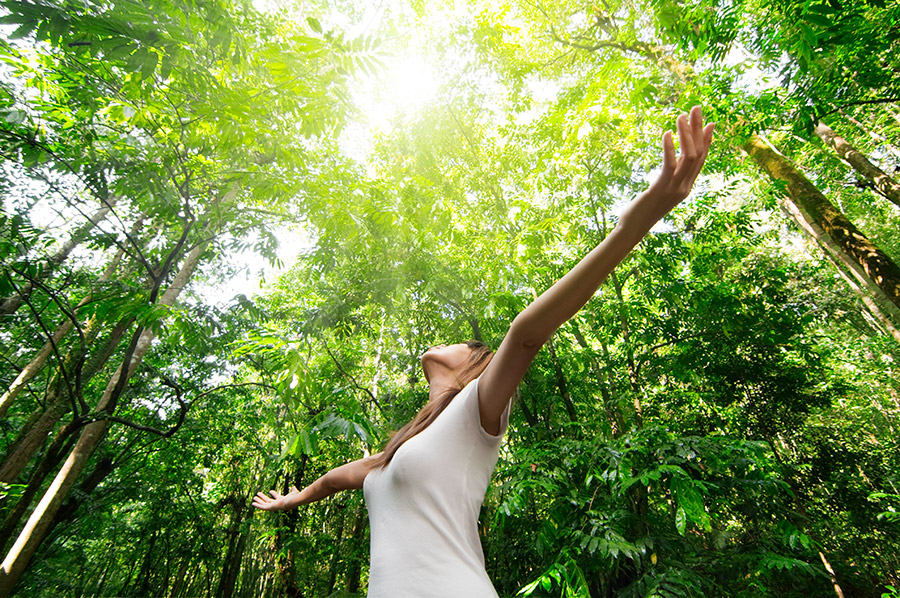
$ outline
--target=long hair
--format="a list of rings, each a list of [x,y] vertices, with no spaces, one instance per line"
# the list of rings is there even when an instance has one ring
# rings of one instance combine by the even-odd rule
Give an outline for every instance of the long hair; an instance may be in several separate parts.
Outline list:
[[[408,440],[426,429],[442,412],[451,402],[456,395],[470,382],[479,376],[490,362],[493,356],[492,350],[480,341],[469,341],[465,344],[470,348],[471,354],[463,368],[455,375],[460,388],[452,388],[434,400],[427,403],[410,422],[394,433],[385,446],[382,453],[374,458],[371,463],[371,469],[382,468],[389,464],[397,450]]]

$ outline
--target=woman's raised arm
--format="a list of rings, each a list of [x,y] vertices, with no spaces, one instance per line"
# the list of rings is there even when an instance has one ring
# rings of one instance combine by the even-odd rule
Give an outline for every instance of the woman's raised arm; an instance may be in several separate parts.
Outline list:
[[[371,457],[366,457],[332,469],[301,491],[293,486],[288,494],[283,495],[273,489],[268,495],[260,491],[253,499],[252,505],[259,509],[273,511],[286,510],[323,499],[339,491],[349,489],[361,489],[369,468]]]
[[[703,126],[701,108],[695,106],[689,115],[681,115],[676,121],[682,155],[676,157],[672,133],[668,131],[663,135],[663,165],[658,179],[623,212],[615,229],[571,270],[516,317],[493,359],[479,380],[479,401],[482,426],[488,433],[498,433],[501,416],[508,402],[540,348],[562,324],[572,317],[594,294],[604,280],[643,238],[656,223],[689,194],[706,158],[711,143],[714,125]]]

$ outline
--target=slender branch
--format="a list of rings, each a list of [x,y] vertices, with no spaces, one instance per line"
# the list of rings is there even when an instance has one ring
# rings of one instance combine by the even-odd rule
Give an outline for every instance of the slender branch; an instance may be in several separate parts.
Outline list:
[[[194,221],[186,219],[185,225],[179,238],[175,246],[168,255],[157,273],[151,272],[154,284],[147,303],[155,303],[160,291],[163,281],[170,270],[175,259],[181,252],[187,239],[189,233],[193,226]]]
[[[249,386],[257,386],[268,390],[277,391],[277,387],[265,383],[247,382],[245,383],[237,383],[220,385],[199,394],[192,403],[201,398],[224,389],[235,388],[241,388]]]
[[[814,113],[815,120],[820,120],[830,115],[849,107],[863,105],[896,103],[900,101],[900,97],[887,97],[889,98],[884,98],[868,100],[861,100],[845,103],[830,111],[820,114]]]
[[[152,433],[164,438],[169,438],[180,428],[184,421],[188,410],[192,403],[185,402],[183,398],[183,390],[181,386],[175,382],[170,377],[160,373],[159,375],[163,384],[171,388],[179,405],[179,413],[178,420],[172,427],[165,431],[158,429],[154,427],[136,423],[129,420],[111,415],[109,412],[99,414],[91,421],[103,420],[103,419],[121,424],[140,431]]]
[[[160,374],[164,384],[174,390],[180,409],[178,422],[171,428],[165,431],[154,427],[136,423],[126,419],[110,415],[99,415],[88,421],[96,421],[102,419],[121,424],[136,430],[152,433],[164,438],[170,438],[184,422],[187,412],[196,401],[210,394],[229,388],[240,388],[250,386],[257,386],[272,390],[277,390],[274,386],[262,383],[251,382],[220,385],[201,393],[188,403],[182,399],[183,389],[166,375]]]
[[[331,351],[326,340],[323,337],[322,342],[325,348],[326,352],[329,356],[342,375],[349,379],[354,386],[358,389],[365,392],[370,398],[370,400],[378,409],[383,414],[383,410],[381,405],[370,389],[359,384],[354,377],[345,370]]]
[[[59,162],[66,165],[69,172],[77,178],[86,189],[94,190],[74,167],[68,164],[66,159],[52,150],[49,146],[34,140],[6,131],[0,131],[0,134],[4,134],[10,137],[21,139],[32,145],[41,147],[42,151],[46,152]],[[133,248],[135,253],[127,250],[116,238],[112,241],[130,257],[144,266],[151,273],[152,268],[141,250],[139,245],[129,234],[125,233],[126,238]],[[64,193],[60,188],[41,171],[34,171],[34,176],[46,184],[63,198],[67,198],[68,194]],[[127,228],[115,208],[108,205],[108,199],[99,194],[93,193],[96,199],[109,207],[113,216],[121,225],[123,230]],[[78,207],[77,203],[65,199],[66,203],[76,210],[83,216],[89,220],[91,219]]]
[[[639,374],[642,367],[658,349],[668,346],[675,345],[683,341],[699,338],[703,338],[709,335],[707,333],[697,333],[676,338],[650,347],[644,351],[643,355],[636,357],[636,370]]]
[[[49,344],[58,364],[60,374],[67,388],[69,400],[72,404],[73,413],[77,416],[78,412],[78,404],[75,402],[77,398],[82,408],[86,410],[87,406],[80,392],[76,393],[65,367],[65,364],[58,350],[58,346],[54,340],[51,332],[46,326],[39,312],[35,307],[29,296],[22,295],[23,300],[33,314],[38,325],[41,329]],[[51,298],[59,305],[60,309],[70,317],[79,333],[83,345],[84,342],[83,335],[74,316],[70,316],[61,304],[57,301],[54,293],[50,292]],[[10,276],[9,281],[15,291],[21,294],[21,291]],[[81,359],[76,369],[79,370],[84,359]],[[24,273],[18,272],[21,276]],[[41,286],[47,291],[46,287]]]

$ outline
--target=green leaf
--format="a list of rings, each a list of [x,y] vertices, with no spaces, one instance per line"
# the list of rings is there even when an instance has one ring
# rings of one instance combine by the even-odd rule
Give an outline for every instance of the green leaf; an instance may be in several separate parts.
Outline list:
[[[37,22],[24,22],[8,36],[12,39],[21,39],[27,37],[38,26]]]
[[[676,528],[679,534],[683,536],[685,534],[687,522],[687,516],[685,511],[683,507],[678,506],[676,510],[676,514],[675,518]]]
[[[148,51],[145,55],[141,67],[141,74],[144,79],[150,78],[153,74],[159,59],[158,55],[152,51]]]
[[[803,18],[807,21],[815,24],[827,29],[832,26],[831,20],[826,16],[822,14],[809,12],[803,15]]]

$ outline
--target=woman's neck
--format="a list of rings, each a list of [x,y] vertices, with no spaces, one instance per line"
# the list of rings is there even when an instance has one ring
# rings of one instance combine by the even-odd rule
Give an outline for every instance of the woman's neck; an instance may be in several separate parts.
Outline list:
[[[432,402],[454,390],[460,391],[459,384],[456,378],[455,373],[449,370],[443,370],[436,372],[432,372],[429,382],[429,402]]]

